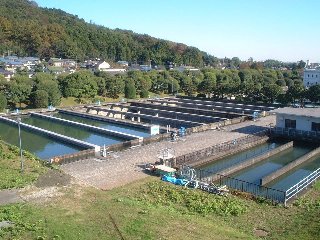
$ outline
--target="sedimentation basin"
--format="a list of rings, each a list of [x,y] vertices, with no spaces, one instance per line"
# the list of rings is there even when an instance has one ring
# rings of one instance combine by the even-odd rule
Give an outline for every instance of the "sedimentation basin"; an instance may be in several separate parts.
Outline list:
[[[71,154],[85,149],[71,144],[70,144],[50,138],[46,136],[26,130],[22,128],[21,130],[22,148],[30,152],[35,154],[37,156],[42,159],[49,159],[53,157],[58,155]],[[18,127],[4,122],[0,122],[0,137],[10,144],[14,145],[19,146]]]

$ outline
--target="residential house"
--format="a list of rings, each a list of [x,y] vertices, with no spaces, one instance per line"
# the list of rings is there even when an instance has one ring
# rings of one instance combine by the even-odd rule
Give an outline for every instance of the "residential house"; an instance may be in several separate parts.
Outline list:
[[[0,69],[0,75],[3,75],[6,80],[9,81],[10,81],[10,80],[14,75],[14,73],[1,68]]]
[[[49,65],[55,67],[69,68],[73,68],[76,67],[76,61],[71,59],[52,58],[48,61],[48,63]]]
[[[123,67],[128,67],[129,65],[130,64],[126,61],[118,61],[117,63]]]
[[[100,61],[95,65],[95,69],[99,71],[105,71],[111,68],[110,64],[104,61]]]
[[[140,65],[140,70],[143,71],[151,71],[152,69],[151,65]]]
[[[173,69],[176,70],[180,72],[189,71],[200,71],[200,70],[194,67],[190,66],[180,66]]]

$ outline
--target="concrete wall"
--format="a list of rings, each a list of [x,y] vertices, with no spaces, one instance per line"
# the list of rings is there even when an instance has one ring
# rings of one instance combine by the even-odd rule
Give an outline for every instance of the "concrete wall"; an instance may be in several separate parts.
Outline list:
[[[266,136],[258,140],[245,144],[240,144],[237,146],[233,148],[228,149],[228,150],[216,153],[210,156],[190,164],[189,165],[194,168],[198,168],[204,165],[218,161],[226,157],[237,153],[251,148],[264,143],[268,141],[269,139],[270,138]]]
[[[320,147],[306,154],[292,162],[279,169],[276,171],[265,177],[260,180],[260,185],[265,185],[270,182],[274,180],[284,174],[297,167],[311,159],[313,157],[319,154],[320,154]]]
[[[234,141],[230,141],[215,145],[204,149],[187,154],[180,156],[176,157],[176,167],[198,163],[211,156],[221,157],[223,155],[228,155],[231,151],[235,151],[245,144],[249,144],[251,143],[254,145],[259,144],[261,140],[262,141],[268,141],[268,137],[264,134],[266,133],[262,133],[258,135],[249,135],[245,137],[239,138],[238,138],[235,143]]]
[[[88,159],[96,156],[96,152],[92,149],[87,149],[89,150],[80,151],[74,154],[69,154],[55,157],[50,160],[52,164],[65,164],[77,161],[79,160]]]
[[[264,154],[250,159],[246,161],[226,169],[222,171],[217,173],[212,179],[212,181],[215,181],[219,179],[219,175],[227,176],[235,173],[239,171],[249,167],[260,162],[265,160],[270,157],[279,153],[292,147],[293,147],[293,143],[292,141],[288,143],[274,149]]]

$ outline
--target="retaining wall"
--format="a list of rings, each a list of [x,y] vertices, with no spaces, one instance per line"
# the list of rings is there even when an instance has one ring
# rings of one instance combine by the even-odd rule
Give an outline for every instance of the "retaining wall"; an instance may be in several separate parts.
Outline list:
[[[320,154],[320,147],[319,147],[314,150],[306,154],[290,163],[281,168],[276,171],[265,177],[260,180],[260,185],[262,185],[262,186],[267,184],[284,174],[297,167],[311,159],[313,157],[319,154]]]
[[[270,157],[275,155],[292,147],[293,147],[293,142],[288,142],[290,143],[285,144],[270,151],[266,153],[256,157],[250,159],[246,161],[236,165],[228,168],[222,171],[217,173],[213,178],[212,176],[212,181],[216,181],[219,179],[219,175],[222,175],[227,176],[235,173],[239,171],[249,167],[260,162],[265,160]]]
[[[96,153],[93,149],[89,149],[87,150],[79,151],[79,152],[72,154],[68,154],[60,156],[57,156],[49,160],[53,164],[64,164],[74,162],[79,160],[88,159],[94,157],[95,157]]]
[[[266,137],[259,140],[255,141],[251,143],[243,144],[239,144],[236,148],[232,148],[228,150],[218,153],[216,153],[213,155],[198,161],[190,164],[189,165],[194,168],[198,168],[204,165],[221,160],[221,159],[226,157],[237,153],[251,148],[264,143],[268,141],[269,139],[270,138],[266,136]]]
[[[265,131],[261,131],[263,132],[258,133],[255,135],[250,135],[236,139],[236,142],[235,140],[229,141],[219,144],[187,154],[180,156],[176,157],[175,163],[173,164],[175,167],[184,165],[188,165],[196,163],[206,158],[215,154],[216,155],[221,154],[222,156],[222,153],[226,155],[228,152],[234,150],[232,149],[237,149],[244,144],[255,143],[261,140],[267,142],[268,138]]]

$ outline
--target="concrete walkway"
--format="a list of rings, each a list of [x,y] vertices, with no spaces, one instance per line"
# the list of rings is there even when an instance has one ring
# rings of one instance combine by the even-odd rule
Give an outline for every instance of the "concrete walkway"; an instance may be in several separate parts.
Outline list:
[[[220,131],[214,130],[199,133],[195,133],[184,138],[176,142],[164,141],[126,150],[121,152],[111,153],[109,157],[104,160],[96,159],[89,159],[71,163],[61,166],[62,170],[84,183],[100,189],[106,190],[125,185],[129,183],[146,177],[147,175],[143,172],[143,168],[146,163],[155,163],[158,159],[159,151],[165,148],[173,148],[176,156],[193,152],[199,150],[224,142],[229,141],[269,128],[270,124],[275,125],[275,116],[269,116],[255,121],[249,121],[226,127],[225,129]]]

